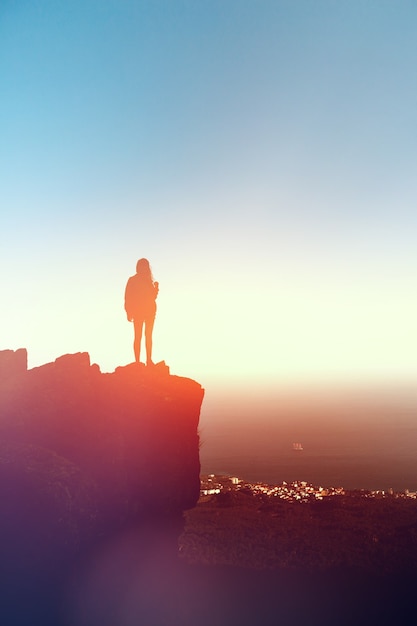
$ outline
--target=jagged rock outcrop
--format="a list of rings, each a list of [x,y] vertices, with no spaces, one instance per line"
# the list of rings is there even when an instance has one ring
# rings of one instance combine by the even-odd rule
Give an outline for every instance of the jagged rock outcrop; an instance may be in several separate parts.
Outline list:
[[[0,500],[2,504],[0,523],[0,541],[3,558],[2,573],[10,578],[10,570],[15,570],[16,581],[24,571],[35,571],[47,581],[65,573],[65,565],[103,541],[126,529],[168,524],[173,529],[171,547],[176,550],[176,539],[181,531],[183,511],[195,505],[199,496],[199,453],[198,422],[204,391],[198,383],[190,379],[171,375],[163,362],[151,368],[134,364],[117,368],[112,374],[101,373],[99,367],[91,364],[88,353],[65,355],[48,364],[28,370],[26,350],[0,352]]]

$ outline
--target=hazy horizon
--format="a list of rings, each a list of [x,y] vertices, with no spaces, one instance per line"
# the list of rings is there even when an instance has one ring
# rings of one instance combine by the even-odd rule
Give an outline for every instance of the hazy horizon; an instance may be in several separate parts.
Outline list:
[[[201,443],[200,457],[203,474],[209,473],[235,475],[244,480],[274,484],[304,480],[317,486],[380,490],[417,491],[417,394],[415,389],[398,392],[391,389],[369,390],[339,390],[332,393],[311,389],[300,394],[295,391],[277,391],[274,395],[249,397],[243,390],[240,405],[233,394],[225,395],[222,400],[208,397],[203,404],[199,430]],[[294,451],[293,443],[301,443],[303,451]]]

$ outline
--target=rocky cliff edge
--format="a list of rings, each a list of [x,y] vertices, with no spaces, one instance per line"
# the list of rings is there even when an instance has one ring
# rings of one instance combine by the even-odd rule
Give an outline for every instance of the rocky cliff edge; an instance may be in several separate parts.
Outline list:
[[[204,389],[191,379],[171,375],[163,362],[151,368],[135,364],[119,367],[112,373],[101,373],[98,365],[91,365],[88,353],[68,354],[40,367],[27,370],[27,351],[0,351],[0,498],[2,509],[0,524],[0,541],[5,574],[10,578],[12,569],[20,580],[22,570],[44,571],[49,579],[55,567],[62,571],[62,564],[121,531],[174,521],[173,550],[181,528],[183,511],[195,505],[199,496],[199,449],[198,424]]]

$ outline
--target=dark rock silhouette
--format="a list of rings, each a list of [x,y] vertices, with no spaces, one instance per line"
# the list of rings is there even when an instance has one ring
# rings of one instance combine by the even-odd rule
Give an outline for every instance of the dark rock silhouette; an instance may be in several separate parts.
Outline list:
[[[11,378],[25,373],[27,369],[27,351],[24,349],[20,349],[16,351],[10,350],[5,350],[0,352],[0,380],[3,381],[8,378]]]
[[[198,421],[204,390],[194,380],[170,375],[168,367],[162,362],[151,368],[134,364],[118,368],[111,374],[101,373],[98,365],[90,365],[89,354],[83,353],[61,356],[51,363],[27,371],[27,350],[0,351],[0,540],[2,581],[7,581],[1,592],[2,624],[36,624],[36,615],[42,624],[58,624],[64,589],[68,591],[72,571],[83,572],[87,578],[89,565],[103,549],[125,533],[134,533],[138,560],[156,546],[164,545],[164,559],[174,558],[177,551],[177,540],[183,526],[182,512],[195,505],[199,496],[199,454]]]

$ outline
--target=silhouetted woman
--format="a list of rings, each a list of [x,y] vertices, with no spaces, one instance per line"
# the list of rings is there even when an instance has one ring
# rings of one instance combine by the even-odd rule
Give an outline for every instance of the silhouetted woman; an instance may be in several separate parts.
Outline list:
[[[154,281],[148,259],[143,258],[138,260],[136,267],[136,274],[128,279],[125,291],[125,308],[128,321],[133,321],[134,325],[134,350],[135,360],[138,364],[140,360],[141,343],[143,327],[145,327],[145,340],[147,365],[152,365],[152,335],[156,311],[156,299],[159,289],[159,283]]]

